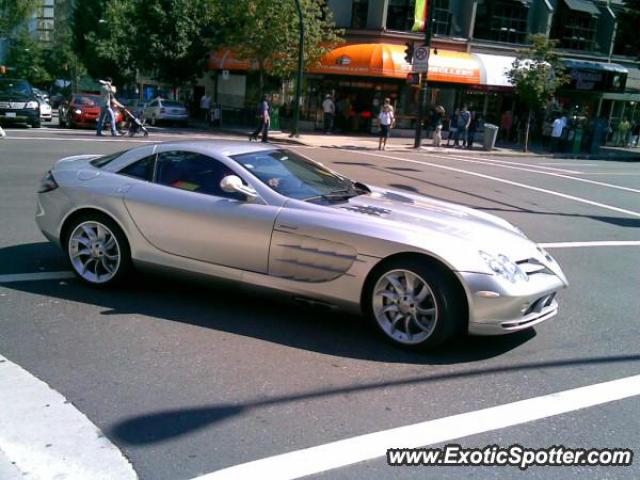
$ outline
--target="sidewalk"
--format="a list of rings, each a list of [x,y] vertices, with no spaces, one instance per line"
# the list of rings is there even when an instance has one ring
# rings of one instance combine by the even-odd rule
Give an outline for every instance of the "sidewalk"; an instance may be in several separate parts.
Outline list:
[[[504,145],[500,144],[492,151],[483,150],[481,143],[476,143],[473,149],[466,149],[450,147],[433,148],[431,139],[423,139],[422,146],[418,151],[429,154],[448,155],[481,155],[520,157],[545,157],[552,158],[633,161],[640,161],[640,148],[602,147],[599,154],[593,154],[581,153],[577,154],[566,152],[553,154],[543,149],[541,145],[532,144],[528,152],[523,152],[521,144]],[[292,138],[289,132],[275,131],[269,131],[269,138],[271,142],[298,145],[320,148],[333,148],[378,151],[378,137],[373,135],[349,135],[331,134],[327,135],[319,132],[303,132],[298,137]],[[386,152],[416,152],[413,138],[401,137],[389,137],[387,144]],[[250,128],[246,127],[224,127],[219,129],[208,127],[202,122],[193,122],[194,127],[211,132],[217,132],[237,135],[247,139]]]

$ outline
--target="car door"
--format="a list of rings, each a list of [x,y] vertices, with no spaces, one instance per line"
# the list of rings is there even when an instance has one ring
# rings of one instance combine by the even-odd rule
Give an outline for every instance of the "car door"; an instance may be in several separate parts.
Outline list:
[[[235,173],[224,163],[199,153],[179,150],[159,152],[155,161],[153,181],[133,181],[124,195],[125,204],[133,220],[144,237],[157,248],[167,253],[218,265],[267,274],[269,249],[273,227],[279,208],[259,202],[248,202],[242,194],[222,192],[219,182],[224,176]]]

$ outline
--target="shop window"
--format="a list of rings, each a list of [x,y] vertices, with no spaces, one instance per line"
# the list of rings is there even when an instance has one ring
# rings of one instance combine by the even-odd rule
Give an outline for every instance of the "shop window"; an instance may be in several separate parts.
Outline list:
[[[414,21],[415,0],[389,0],[387,12],[386,27],[388,30],[409,31],[412,29]]]
[[[353,0],[352,7],[352,13],[351,28],[358,29],[362,29],[366,28],[367,22],[369,2],[368,0]]]
[[[596,34],[598,17],[588,13],[572,10],[571,11],[563,2],[559,7],[554,19],[552,27],[552,38],[558,39],[560,48],[576,50],[591,51],[595,49],[595,38]]]
[[[433,0],[433,34],[437,35],[448,36],[450,33],[451,19],[452,15],[449,9],[449,0]]]
[[[485,39],[499,42],[519,44],[525,43],[528,34],[527,21],[529,13],[528,4],[515,0],[479,0],[477,8],[476,21],[474,30],[476,38]]]

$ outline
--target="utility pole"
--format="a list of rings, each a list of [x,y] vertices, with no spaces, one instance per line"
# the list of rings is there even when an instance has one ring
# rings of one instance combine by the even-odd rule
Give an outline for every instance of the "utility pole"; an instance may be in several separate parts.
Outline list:
[[[291,131],[290,137],[297,137],[299,133],[298,130],[300,105],[301,91],[303,78],[304,58],[304,23],[300,0],[295,0],[299,19],[299,40],[298,63],[295,97],[293,125]]]
[[[424,114],[428,104],[427,87],[428,65],[428,59],[426,72],[420,74],[421,81],[419,106],[416,123],[414,148],[420,148],[422,141],[422,127],[424,119]],[[433,0],[428,0],[427,5],[427,15],[425,21],[425,30],[424,45],[427,49],[428,55],[430,55],[430,51],[432,31],[432,20]]]

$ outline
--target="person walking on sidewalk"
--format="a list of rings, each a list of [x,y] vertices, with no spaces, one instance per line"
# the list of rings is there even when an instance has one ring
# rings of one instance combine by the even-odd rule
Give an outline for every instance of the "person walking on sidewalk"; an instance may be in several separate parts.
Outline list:
[[[617,128],[618,132],[618,140],[617,144],[621,147],[627,147],[629,140],[628,136],[631,128],[631,124],[626,117],[621,121],[620,121]]]
[[[202,119],[209,124],[211,123],[210,118],[210,114],[212,98],[208,94],[206,90],[200,100],[200,105],[199,103]]]
[[[458,116],[457,133],[455,141],[455,146],[459,148],[459,139],[462,138],[462,148],[466,148],[468,139],[468,131],[471,120],[471,113],[468,109],[466,105],[464,105]]]
[[[386,150],[386,145],[390,130],[394,126],[395,122],[395,118],[393,110],[390,105],[384,104],[378,116],[378,122],[380,130],[380,133],[378,150]]]
[[[327,94],[322,104],[323,113],[324,131],[325,134],[329,134],[333,128],[334,119],[335,115],[335,105],[332,99],[330,94]]]
[[[563,132],[566,126],[566,118],[563,116],[559,116],[553,121],[552,125],[550,151],[554,153],[558,152]]]
[[[100,91],[101,103],[101,108],[100,115],[97,126],[96,135],[99,136],[103,136],[102,132],[106,118],[109,117],[112,137],[117,135],[115,116],[112,106],[115,94],[115,87],[113,86],[111,77],[108,77],[100,81],[101,85]]]
[[[264,94],[262,100],[258,106],[258,110],[257,115],[258,125],[255,131],[249,135],[249,141],[253,140],[257,140],[258,136],[261,132],[262,138],[262,142],[267,144],[268,140],[268,134],[270,123],[270,115],[269,113],[270,107],[268,99],[268,95]]]
[[[458,140],[457,135],[457,126],[459,113],[459,109],[455,109],[454,113],[449,119],[449,129],[448,127],[449,133],[447,139],[447,147],[449,147],[452,139],[454,142],[453,147],[457,144]]]
[[[438,148],[441,146],[443,125],[443,118],[445,111],[442,106],[436,106],[433,113],[432,120],[434,130],[433,139],[433,146]]]
[[[468,130],[468,135],[466,149],[472,149],[475,138],[475,135],[477,131],[481,121],[481,117],[475,110],[471,112],[471,119]]]

